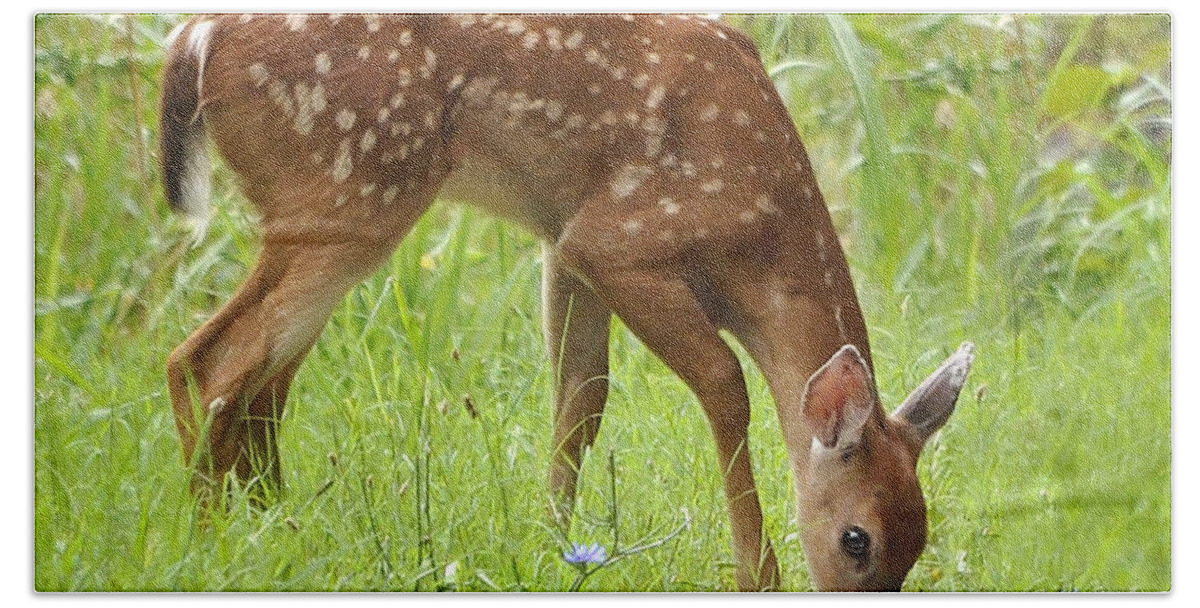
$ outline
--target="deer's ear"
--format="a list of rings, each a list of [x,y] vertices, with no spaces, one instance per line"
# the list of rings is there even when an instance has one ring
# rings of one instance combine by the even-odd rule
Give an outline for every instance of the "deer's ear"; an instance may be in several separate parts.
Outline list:
[[[810,377],[806,386],[803,399],[803,415],[816,437],[825,448],[843,448],[858,443],[863,427],[875,405],[876,398],[871,373],[857,348],[852,345],[845,345]]]
[[[922,446],[932,434],[942,427],[953,412],[959,395],[974,359],[974,344],[965,341],[955,353],[945,360],[941,366],[913,391],[893,415],[894,418],[906,421],[911,429],[911,438],[917,447]]]

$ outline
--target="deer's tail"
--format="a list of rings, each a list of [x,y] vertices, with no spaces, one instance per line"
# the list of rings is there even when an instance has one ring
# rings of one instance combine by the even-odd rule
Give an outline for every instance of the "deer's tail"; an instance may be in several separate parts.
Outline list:
[[[165,64],[160,113],[161,167],[166,198],[172,210],[191,219],[201,234],[208,219],[212,166],[206,139],[202,95],[204,69],[215,24],[213,21],[198,20],[185,23],[172,32]]]

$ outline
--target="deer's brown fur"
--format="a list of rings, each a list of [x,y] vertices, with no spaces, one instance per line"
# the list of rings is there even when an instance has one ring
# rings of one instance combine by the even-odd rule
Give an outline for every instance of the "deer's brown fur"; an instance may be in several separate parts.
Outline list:
[[[607,393],[609,320],[616,313],[696,394],[710,422],[726,484],[741,589],[769,589],[780,584],[776,558],[764,532],[747,439],[750,408],[740,363],[718,332],[727,328],[746,346],[771,385],[801,496],[801,528],[814,578],[821,589],[897,589],[925,543],[925,509],[915,472],[916,455],[931,430],[885,414],[875,395],[868,338],[851,277],[803,146],[748,37],[719,22],[682,16],[398,15],[217,15],[196,17],[179,31],[167,61],[163,105],[163,160],[168,199],[175,208],[202,214],[205,194],[204,137],[210,137],[262,217],[263,249],[258,266],[232,301],[171,354],[167,373],[186,458],[199,464],[193,485],[198,492],[215,492],[226,472],[278,481],[276,426],[292,376],[344,293],[381,264],[436,196],[450,197],[514,220],[545,240],[544,314],[549,357],[560,367],[550,484],[559,517],[569,517],[582,452],[596,437]],[[943,375],[954,391],[929,391],[941,401],[906,408],[923,420],[945,420],[970,360],[962,351]],[[847,561],[839,542],[852,527],[873,538],[867,559]],[[201,446],[189,393],[191,380],[213,425]]]

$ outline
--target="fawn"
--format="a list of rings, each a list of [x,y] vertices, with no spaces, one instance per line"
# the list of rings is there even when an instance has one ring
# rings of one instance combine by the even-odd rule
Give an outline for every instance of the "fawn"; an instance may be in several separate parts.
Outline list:
[[[294,373],[344,294],[380,266],[437,196],[468,202],[519,224],[544,240],[544,330],[550,359],[560,365],[549,486],[560,523],[569,519],[582,452],[595,440],[607,396],[609,325],[613,313],[689,386],[709,420],[723,473],[741,590],[776,589],[781,573],[765,533],[746,438],[751,409],[739,360],[717,332],[725,328],[745,346],[770,383],[795,477],[802,542],[816,587],[823,590],[898,590],[926,544],[926,508],[915,469],[920,450],[951,414],[974,357],[967,342],[888,416],[877,397],[867,333],[851,276],[804,148],[749,38],[719,21],[680,15],[199,15],[176,29],[166,62],[162,106],[162,164],[167,200],[176,211],[207,218],[211,138],[261,215],[262,249],[258,265],[230,302],[171,353],[166,372],[185,459],[195,464],[191,487],[199,495],[220,491],[225,474],[279,484],[278,422]],[[202,436],[192,407],[193,391],[211,425]]]

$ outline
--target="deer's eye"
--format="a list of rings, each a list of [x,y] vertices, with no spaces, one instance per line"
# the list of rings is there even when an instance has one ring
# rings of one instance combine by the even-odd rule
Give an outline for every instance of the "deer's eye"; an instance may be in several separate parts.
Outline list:
[[[852,526],[844,531],[841,536],[841,542],[842,550],[848,555],[857,559],[861,559],[868,554],[870,546],[870,535],[860,527],[856,526]]]

